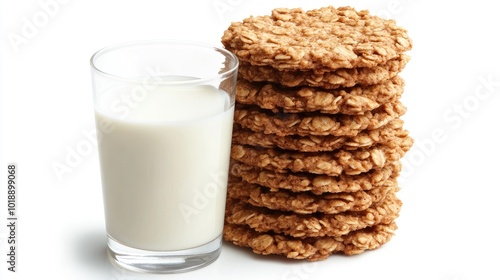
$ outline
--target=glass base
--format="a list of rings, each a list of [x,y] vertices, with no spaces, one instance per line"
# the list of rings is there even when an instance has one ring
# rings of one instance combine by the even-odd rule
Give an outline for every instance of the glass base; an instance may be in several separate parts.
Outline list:
[[[152,273],[176,273],[194,270],[208,265],[216,260],[220,254],[222,242],[222,234],[218,237],[205,245],[184,250],[163,252],[159,251],[150,251],[137,249],[126,246],[119,243],[108,236],[108,255],[112,263],[118,266],[132,271]]]

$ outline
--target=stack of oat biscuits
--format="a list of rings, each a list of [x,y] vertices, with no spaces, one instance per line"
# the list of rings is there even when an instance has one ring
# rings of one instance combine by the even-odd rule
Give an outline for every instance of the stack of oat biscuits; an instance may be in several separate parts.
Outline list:
[[[396,195],[398,188],[397,177],[401,169],[400,160],[413,143],[400,118],[407,110],[400,101],[405,81],[398,75],[409,60],[405,52],[411,49],[412,44],[405,30],[397,26],[394,21],[383,19],[349,7],[326,7],[306,12],[300,9],[275,9],[270,16],[251,17],[232,24],[224,33],[222,42],[226,48],[236,54],[240,61],[235,113],[224,239],[240,246],[253,248],[254,253],[283,255],[295,259],[321,260],[336,252],[350,255],[377,248],[389,241],[397,227],[395,222],[402,204]]]

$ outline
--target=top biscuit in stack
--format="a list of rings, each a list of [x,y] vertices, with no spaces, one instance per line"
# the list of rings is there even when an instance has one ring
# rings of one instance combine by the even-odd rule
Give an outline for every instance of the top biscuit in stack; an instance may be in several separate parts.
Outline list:
[[[295,86],[304,85],[331,88],[373,84],[389,79],[401,71],[408,61],[408,57],[403,53],[411,49],[412,43],[405,29],[397,26],[393,20],[387,20],[371,15],[366,11],[357,11],[350,7],[327,7],[305,12],[300,9],[275,9],[270,16],[251,17],[239,22],[233,23],[225,32],[222,38],[223,45],[238,56],[241,62],[240,76],[247,80],[277,82],[286,86]]]
[[[249,17],[241,22],[232,23],[222,37],[222,44],[240,59],[233,136],[232,157],[224,238],[240,246],[251,247],[258,254],[277,254],[296,259],[321,260],[334,253],[357,254],[369,249],[374,249],[389,241],[396,228],[395,221],[402,203],[395,195],[398,189],[396,180],[401,168],[400,160],[413,143],[400,118],[407,110],[399,100],[403,92],[404,80],[398,76],[410,58],[404,53],[411,49],[412,43],[405,29],[397,26],[393,20],[386,20],[349,7],[327,7],[309,11],[298,9],[276,9],[268,16]]]

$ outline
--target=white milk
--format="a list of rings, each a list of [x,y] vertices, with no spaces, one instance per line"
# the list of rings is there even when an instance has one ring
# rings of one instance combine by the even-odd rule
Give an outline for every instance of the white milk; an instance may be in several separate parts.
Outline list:
[[[215,239],[222,233],[228,169],[234,107],[229,108],[230,104],[228,95],[209,86],[199,86],[188,90],[170,89],[160,87],[149,93],[140,95],[129,90],[118,90],[110,93],[96,109],[96,120],[98,128],[105,125],[106,129],[101,131],[99,149],[107,232],[113,239],[126,246],[152,251],[185,249],[203,245]]]

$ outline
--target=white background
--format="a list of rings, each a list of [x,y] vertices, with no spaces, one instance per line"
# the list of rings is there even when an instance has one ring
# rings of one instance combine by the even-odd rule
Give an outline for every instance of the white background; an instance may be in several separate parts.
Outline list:
[[[105,1],[51,0],[1,0],[0,9],[1,162],[0,169],[0,279],[201,279],[381,279],[421,279],[434,280],[500,279],[499,257],[499,172],[500,70],[499,17],[493,1],[430,1],[380,0],[376,1],[202,0],[165,1],[159,0]],[[349,5],[395,19],[408,30],[414,44],[411,61],[402,74],[407,83],[403,100],[409,111],[403,118],[416,143],[405,159],[405,172],[401,175],[399,196],[404,204],[398,223],[400,229],[391,241],[380,249],[351,257],[336,255],[324,261],[312,263],[255,255],[249,250],[225,244],[220,258],[213,264],[200,270],[180,275],[145,275],[129,273],[112,267],[105,257],[105,233],[98,164],[97,149],[86,137],[94,128],[89,59],[95,51],[110,44],[141,39],[183,39],[201,41],[219,46],[222,33],[230,23],[252,15],[269,14],[271,9],[278,7],[317,8],[329,5]],[[7,271],[6,172],[8,162],[18,163],[18,244],[16,273]],[[79,147],[87,151],[59,178],[53,168],[54,164],[67,164],[69,154]],[[43,3],[52,3],[49,9]]]

